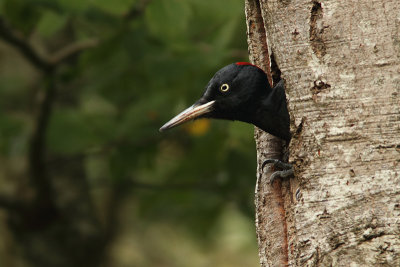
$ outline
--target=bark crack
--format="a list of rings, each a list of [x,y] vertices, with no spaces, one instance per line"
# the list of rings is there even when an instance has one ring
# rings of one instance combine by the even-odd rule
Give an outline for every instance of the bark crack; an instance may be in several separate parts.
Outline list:
[[[321,59],[326,53],[326,47],[324,42],[323,37],[324,28],[322,20],[323,17],[322,6],[320,2],[314,0],[313,3],[311,10],[310,22],[309,37],[311,44],[312,49],[314,53],[317,57]]]
[[[271,72],[273,83],[273,84],[277,84],[281,79],[281,71],[276,62],[274,53],[272,52],[270,57],[271,65]]]
[[[261,266],[288,266],[288,243],[285,201],[283,194],[281,181],[275,181],[271,187],[268,177],[273,173],[271,168],[265,173],[262,172],[261,165],[264,158],[276,158],[281,159],[282,155],[282,141],[256,128],[255,133],[259,162],[259,167],[258,172],[263,175],[257,175],[256,193],[255,197],[256,209],[256,224],[259,247],[259,253]],[[266,73],[271,85],[275,84],[280,81],[281,72],[275,60],[274,55],[269,53],[268,41],[265,20],[262,13],[264,2],[259,0],[246,0],[246,18],[250,61],[263,69]]]

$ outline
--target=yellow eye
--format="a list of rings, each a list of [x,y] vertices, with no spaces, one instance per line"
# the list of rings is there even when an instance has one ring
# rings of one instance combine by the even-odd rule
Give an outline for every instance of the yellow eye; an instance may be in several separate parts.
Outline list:
[[[225,92],[229,90],[229,85],[227,84],[222,84],[220,88],[221,93],[222,92]]]

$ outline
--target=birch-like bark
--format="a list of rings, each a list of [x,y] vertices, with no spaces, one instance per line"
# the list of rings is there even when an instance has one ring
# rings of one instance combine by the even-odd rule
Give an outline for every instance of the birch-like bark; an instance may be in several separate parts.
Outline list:
[[[256,194],[257,228],[261,266],[400,266],[400,2],[396,0],[373,0],[369,1],[343,0],[318,1],[294,0],[246,0],[247,22],[251,27],[249,11],[258,6],[261,13],[260,19],[265,28],[268,53],[273,54],[282,77],[285,81],[288,104],[292,122],[291,129],[294,135],[290,145],[290,160],[295,166],[295,178],[282,183],[281,191],[285,228],[278,224],[280,220],[269,220],[268,213],[274,210],[273,198],[265,199],[272,187]],[[262,52],[249,49],[251,58],[259,59],[263,57]],[[249,27],[249,46],[257,42]],[[266,153],[265,146],[258,146],[259,159]],[[258,144],[266,143],[264,135],[256,135]],[[285,244],[285,237],[287,248],[274,249],[273,244]],[[293,195],[298,188],[300,192],[298,201]],[[264,184],[268,176],[263,175],[259,183]],[[285,236],[273,234],[280,229]]]

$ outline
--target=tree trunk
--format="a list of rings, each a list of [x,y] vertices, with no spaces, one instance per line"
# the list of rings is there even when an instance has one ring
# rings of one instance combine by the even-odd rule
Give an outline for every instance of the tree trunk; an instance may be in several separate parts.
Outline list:
[[[335,0],[319,2],[307,0],[246,0],[246,11],[250,59],[266,69],[271,64],[266,60],[272,56],[276,63],[271,72],[281,72],[281,77],[285,82],[293,137],[290,144],[290,161],[295,167],[295,177],[272,186],[267,183],[268,174],[264,173],[257,183],[256,200],[256,218],[261,266],[400,266],[400,47],[400,2],[396,0],[375,0],[371,1]],[[259,166],[266,157],[279,155],[280,145],[269,145],[266,134],[256,131]]]

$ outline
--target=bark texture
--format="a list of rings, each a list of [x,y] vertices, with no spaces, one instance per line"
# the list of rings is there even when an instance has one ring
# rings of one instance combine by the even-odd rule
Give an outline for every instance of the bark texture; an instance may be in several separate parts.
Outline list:
[[[258,246],[263,249],[259,250],[261,265],[268,265],[268,263],[276,262],[282,265],[286,265],[288,261],[287,254],[287,228],[283,206],[283,200],[280,181],[274,182],[273,187],[268,183],[268,178],[272,173],[271,169],[267,169],[265,173],[260,169],[265,159],[270,158],[282,159],[282,141],[279,139],[255,127],[255,136],[258,154],[258,176],[256,186],[255,198],[256,212],[256,223],[258,242]],[[270,84],[274,83],[273,82],[267,38],[262,17],[260,5],[258,1],[250,0],[246,2],[246,15],[250,61],[260,67],[267,73]],[[266,239],[265,232],[270,233]],[[274,224],[275,228],[267,227]],[[269,203],[269,205],[264,204]]]
[[[296,179],[282,182],[281,201],[286,229],[267,214],[277,205],[272,198],[265,198],[274,187],[256,192],[257,228],[262,266],[400,266],[400,2],[396,0],[375,0],[367,1],[345,0],[318,1],[294,0],[247,0],[246,5],[247,22],[253,19],[250,15],[259,6],[261,20],[266,32],[265,45],[269,54],[273,54],[278,68],[285,83],[294,136],[290,145],[290,161],[295,164]],[[249,43],[251,58],[262,60],[266,56],[260,51],[250,49],[257,41],[249,26]],[[259,160],[268,152],[266,145],[258,145]],[[287,248],[273,249],[275,244],[286,244],[281,233],[286,234]],[[265,135],[260,134],[255,136],[258,144],[266,144]],[[263,175],[258,185],[265,183],[267,176]],[[298,200],[293,196],[299,188]],[[280,235],[273,234],[280,230]]]

